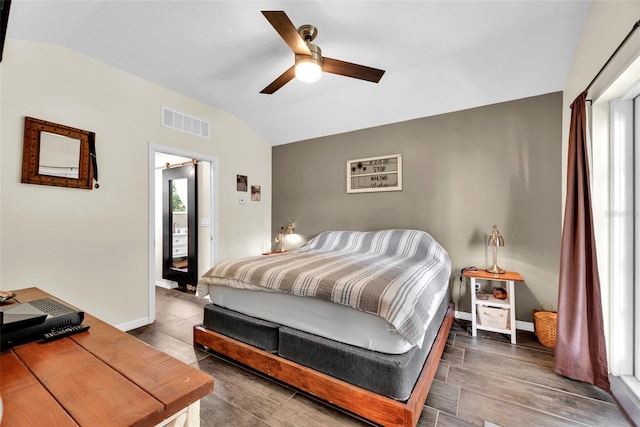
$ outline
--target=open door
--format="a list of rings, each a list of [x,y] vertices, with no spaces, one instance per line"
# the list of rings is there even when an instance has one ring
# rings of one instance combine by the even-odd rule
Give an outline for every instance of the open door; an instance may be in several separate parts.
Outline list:
[[[198,222],[197,213],[197,182],[196,178],[197,163],[162,170],[163,171],[163,278],[178,283],[180,288],[186,288],[188,284],[196,287],[198,270],[197,265],[198,231],[197,226]]]

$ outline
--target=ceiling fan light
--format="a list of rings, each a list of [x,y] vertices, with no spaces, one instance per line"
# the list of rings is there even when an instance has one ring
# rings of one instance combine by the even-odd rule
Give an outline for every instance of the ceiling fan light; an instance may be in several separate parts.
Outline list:
[[[320,79],[322,72],[321,66],[318,61],[311,57],[301,58],[296,61],[295,74],[296,78],[304,82],[314,82]]]

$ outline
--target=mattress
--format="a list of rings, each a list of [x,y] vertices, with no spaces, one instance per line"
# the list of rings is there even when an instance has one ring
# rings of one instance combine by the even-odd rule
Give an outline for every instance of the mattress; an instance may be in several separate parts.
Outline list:
[[[403,354],[388,354],[368,350],[335,341],[312,334],[252,317],[210,304],[205,307],[203,326],[209,329],[269,352],[275,353],[284,358],[373,392],[400,401],[406,401],[411,394],[439,330],[449,304],[448,296],[437,305],[432,322],[426,331],[421,347],[415,346]]]
[[[225,286],[209,286],[209,298],[213,304],[260,319],[282,325],[328,339],[365,349],[388,354],[402,354],[414,347],[400,335],[388,322],[377,316],[324,300],[276,292],[266,292],[249,289],[232,288]],[[434,320],[434,315],[447,296],[448,287],[444,286],[438,291],[429,310],[429,318]],[[436,319],[435,323],[439,324],[442,319]]]

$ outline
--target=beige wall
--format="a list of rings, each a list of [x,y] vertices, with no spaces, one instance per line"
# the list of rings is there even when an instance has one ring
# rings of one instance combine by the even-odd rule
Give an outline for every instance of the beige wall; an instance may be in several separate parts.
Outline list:
[[[385,228],[415,228],[429,231],[449,252],[453,261],[452,300],[460,302],[459,309],[469,312],[470,303],[468,288],[459,288],[459,274],[462,267],[472,265],[485,269],[491,259],[485,241],[493,224],[497,224],[507,243],[499,252],[499,264],[506,269],[519,271],[527,281],[517,287],[517,320],[531,321],[531,310],[549,302],[555,305],[560,245],[560,174],[562,93],[545,95],[275,147],[273,151],[273,197],[272,230],[276,230],[289,219],[296,221],[298,232],[309,238],[322,230],[339,229],[371,230]],[[346,194],[346,160],[397,153],[403,154],[403,190],[398,192]]]
[[[0,245],[6,249],[0,256],[0,288],[10,290],[34,285],[61,297],[112,324],[123,325],[135,323],[147,317],[149,285],[148,176],[149,143],[174,147],[215,157],[219,164],[217,236],[220,260],[258,254],[270,246],[271,170],[271,147],[243,122],[230,115],[87,57],[61,47],[9,39],[5,47],[0,84],[2,88],[0,131],[2,155],[0,159]],[[30,116],[95,132],[101,188],[90,191],[20,184],[24,116]],[[162,127],[160,121],[162,105],[210,121],[212,139],[206,139]],[[235,182],[237,173],[248,175],[250,183],[262,185],[262,202],[239,205]]]

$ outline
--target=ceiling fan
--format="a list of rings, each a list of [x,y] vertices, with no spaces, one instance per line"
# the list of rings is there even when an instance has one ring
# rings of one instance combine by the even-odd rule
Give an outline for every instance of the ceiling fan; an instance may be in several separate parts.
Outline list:
[[[385,71],[378,69],[326,57],[322,56],[321,48],[311,43],[319,33],[315,26],[306,24],[296,29],[284,11],[262,11],[262,13],[294,53],[295,57],[295,63],[259,93],[272,94],[295,77],[304,81],[314,81],[320,78],[321,72],[326,72],[378,83]]]

